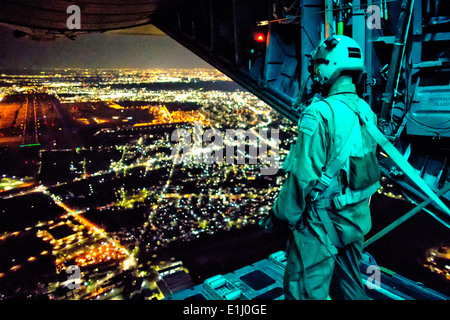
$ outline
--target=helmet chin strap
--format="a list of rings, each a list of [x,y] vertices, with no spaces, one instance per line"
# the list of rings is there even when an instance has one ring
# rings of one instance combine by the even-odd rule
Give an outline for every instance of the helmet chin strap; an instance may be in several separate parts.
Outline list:
[[[326,87],[329,87],[326,84],[329,79],[327,78],[326,77],[321,79],[321,77],[320,77],[313,71],[311,74],[311,78],[313,82],[316,86],[316,87],[320,88],[320,91],[322,91],[326,89]]]

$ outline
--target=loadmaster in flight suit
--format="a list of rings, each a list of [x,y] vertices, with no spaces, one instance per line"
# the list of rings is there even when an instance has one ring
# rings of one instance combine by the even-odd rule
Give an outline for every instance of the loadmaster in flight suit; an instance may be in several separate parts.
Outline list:
[[[335,35],[323,41],[311,55],[310,72],[313,80],[322,90],[322,99],[314,101],[304,111],[299,121],[299,135],[284,164],[284,169],[288,174],[272,209],[274,218],[288,223],[292,231],[292,235],[287,251],[287,262],[284,279],[285,299],[366,299],[359,269],[364,236],[372,228],[369,206],[370,197],[379,187],[380,172],[375,154],[376,144],[361,124],[358,114],[376,124],[377,118],[368,104],[357,96],[355,84],[360,81],[364,68],[362,52],[357,42],[348,37]]]

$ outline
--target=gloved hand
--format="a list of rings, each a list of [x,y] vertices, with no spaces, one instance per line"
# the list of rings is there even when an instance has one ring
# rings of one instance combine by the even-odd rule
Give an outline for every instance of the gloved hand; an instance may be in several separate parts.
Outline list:
[[[261,217],[261,218],[258,223],[259,226],[263,228],[265,232],[270,233],[275,231],[275,229],[280,227],[283,225],[281,221],[276,218],[272,209],[270,209],[267,214]]]

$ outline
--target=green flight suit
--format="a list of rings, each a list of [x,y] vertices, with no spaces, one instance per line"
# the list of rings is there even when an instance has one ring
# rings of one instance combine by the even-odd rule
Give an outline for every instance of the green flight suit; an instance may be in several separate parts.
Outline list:
[[[357,115],[339,100],[346,102],[355,101],[361,112],[376,123],[377,118],[367,103],[355,94],[355,86],[351,83],[341,83],[337,81],[326,98],[328,104],[321,100],[313,103],[305,109],[299,122],[299,136],[288,156],[284,167],[288,175],[272,208],[274,217],[288,223],[293,231],[293,235],[287,250],[288,259],[284,279],[285,299],[292,299],[360,299],[365,299],[359,268],[364,237],[371,227],[369,204],[369,198],[354,204],[345,206],[339,210],[333,207],[326,208],[339,236],[345,246],[339,249],[333,244],[315,210],[308,206],[308,195],[316,184],[327,162],[334,158],[349,136],[356,121],[359,127],[356,135],[351,138],[354,142],[350,156],[358,157],[365,153],[375,153],[376,145],[367,132],[361,129]],[[338,196],[348,185],[349,163],[347,160],[336,181],[339,185],[336,189]]]

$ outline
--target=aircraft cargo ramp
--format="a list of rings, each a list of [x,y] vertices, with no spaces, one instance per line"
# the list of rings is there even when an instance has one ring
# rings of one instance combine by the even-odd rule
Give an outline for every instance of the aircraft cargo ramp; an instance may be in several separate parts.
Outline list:
[[[283,285],[283,278],[286,261],[286,257],[284,251],[279,251],[272,254],[267,258],[224,275],[216,275],[207,279],[203,283],[177,292],[165,298],[167,300],[227,300],[231,301],[244,300],[284,300]],[[449,297],[382,267],[378,267],[370,254],[364,253],[361,266],[361,273],[366,292],[369,298],[373,300],[448,300]],[[376,277],[378,271],[380,277]]]

